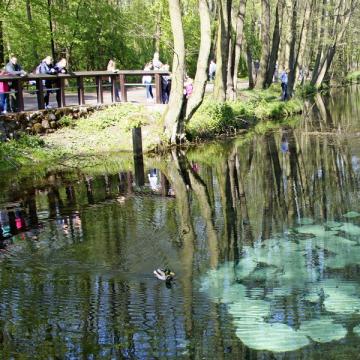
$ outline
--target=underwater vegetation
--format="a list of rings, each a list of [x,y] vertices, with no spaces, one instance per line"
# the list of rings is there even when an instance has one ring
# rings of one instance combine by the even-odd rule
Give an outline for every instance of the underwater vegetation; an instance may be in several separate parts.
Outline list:
[[[298,220],[299,225],[283,234],[265,240],[259,239],[252,246],[246,245],[242,247],[242,256],[238,262],[226,262],[216,269],[209,270],[201,279],[201,290],[213,301],[224,304],[231,315],[237,337],[250,349],[269,351],[278,353],[298,350],[313,343],[325,343],[345,338],[351,330],[349,323],[357,322],[351,333],[360,336],[360,287],[359,282],[345,278],[343,270],[360,265],[360,226],[348,221],[360,217],[360,213],[353,211],[343,215],[344,221],[329,221],[316,225],[312,219],[306,218]],[[298,321],[291,322],[277,312],[277,303],[296,297],[300,315]]]

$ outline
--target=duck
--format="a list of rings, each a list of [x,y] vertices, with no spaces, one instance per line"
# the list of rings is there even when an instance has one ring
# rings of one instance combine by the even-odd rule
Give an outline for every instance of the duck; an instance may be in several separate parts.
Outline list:
[[[153,271],[154,275],[160,280],[168,282],[170,282],[174,279],[175,273],[173,272],[168,268],[162,269],[158,268],[158,269]]]

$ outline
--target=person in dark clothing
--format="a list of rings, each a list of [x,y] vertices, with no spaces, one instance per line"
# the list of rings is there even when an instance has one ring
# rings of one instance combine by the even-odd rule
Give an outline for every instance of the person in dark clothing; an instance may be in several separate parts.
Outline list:
[[[60,61],[55,64],[54,68],[57,74],[66,74],[67,72],[66,65],[67,67],[67,62],[65,58],[62,58]],[[60,89],[57,89],[56,92],[56,98],[59,108],[61,105],[61,93]]]
[[[163,104],[167,104],[169,101],[170,94],[171,90],[171,77],[168,75],[162,75],[161,78],[161,92],[162,102]],[[161,70],[165,71],[169,71],[170,67],[166,64],[162,66]]]
[[[6,73],[11,76],[24,76],[27,74],[18,63],[16,56],[11,56],[11,57],[8,63],[6,64],[5,69]],[[11,92],[9,100],[9,105],[10,111],[14,112],[18,111],[18,100],[16,92]],[[10,90],[14,90],[15,88],[15,84],[13,83],[9,83],[10,89]]]
[[[281,84],[282,91],[281,100],[285,101],[288,100],[288,70],[286,69],[284,69],[281,74],[280,76]]]
[[[53,75],[57,73],[56,69],[54,68],[52,59],[50,56],[46,56],[40,64],[38,70],[39,74],[42,74]],[[53,86],[53,80],[47,80],[43,81],[44,84],[46,89],[46,93],[44,97],[45,107],[46,108],[50,108],[49,104],[51,89]]]

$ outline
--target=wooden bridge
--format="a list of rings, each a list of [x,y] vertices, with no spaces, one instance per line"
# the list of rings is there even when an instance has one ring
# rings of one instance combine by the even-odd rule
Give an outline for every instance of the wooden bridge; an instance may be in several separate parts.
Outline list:
[[[15,94],[17,101],[17,111],[45,109],[44,96],[47,91],[59,92],[59,107],[64,107],[68,105],[85,105],[89,94],[93,95],[96,99],[97,104],[112,103],[116,103],[116,92],[118,88],[122,102],[128,102],[128,87],[146,87],[141,82],[142,76],[147,75],[153,76],[155,81],[152,85],[155,87],[155,102],[160,105],[162,96],[161,91],[161,76],[167,76],[171,73],[163,71],[125,70],[121,70],[116,72],[106,71],[86,71],[70,72],[66,74],[49,75],[41,74],[31,74],[24,76],[18,76],[8,75],[0,76],[0,82],[12,82],[12,89],[8,94]],[[51,80],[55,87],[47,89],[44,84],[46,80]],[[74,104],[73,98],[77,97],[77,104]],[[145,91],[144,89],[143,96],[144,101],[146,100]],[[71,104],[66,101],[70,98],[72,99]],[[75,89],[75,93],[68,92]],[[104,93],[106,96],[106,101],[104,101]],[[35,102],[33,97],[30,95],[35,95]],[[129,78],[132,82],[127,82]],[[140,79],[140,83],[135,80]]]

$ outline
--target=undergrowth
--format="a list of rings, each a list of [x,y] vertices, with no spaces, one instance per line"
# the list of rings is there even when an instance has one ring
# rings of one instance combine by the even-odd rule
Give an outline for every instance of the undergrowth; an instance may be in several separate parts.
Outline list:
[[[303,103],[301,99],[295,98],[285,102],[279,100],[279,86],[275,85],[265,90],[245,90],[241,92],[239,97],[241,100],[233,102],[229,101],[223,103],[214,101],[208,97],[203,103],[190,121],[186,126],[187,135],[191,141],[196,138],[210,138],[233,130],[246,129],[261,121],[268,120],[279,120],[302,112]]]

